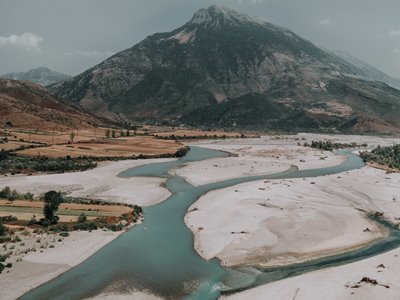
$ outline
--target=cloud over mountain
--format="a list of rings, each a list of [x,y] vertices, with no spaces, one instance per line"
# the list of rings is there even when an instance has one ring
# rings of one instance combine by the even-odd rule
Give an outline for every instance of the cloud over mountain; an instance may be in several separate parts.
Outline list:
[[[29,51],[41,52],[40,44],[43,40],[44,39],[34,33],[26,32],[24,34],[18,35],[13,34],[7,37],[1,36],[0,37],[0,47],[9,46],[21,48],[26,50]]]

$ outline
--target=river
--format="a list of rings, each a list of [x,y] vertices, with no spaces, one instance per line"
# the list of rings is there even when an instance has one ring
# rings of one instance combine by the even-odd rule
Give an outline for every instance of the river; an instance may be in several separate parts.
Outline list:
[[[144,222],[131,229],[104,247],[84,262],[45,284],[23,295],[20,299],[79,299],[88,298],[103,293],[129,294],[136,290],[147,291],[164,298],[173,299],[217,299],[221,293],[231,293],[272,281],[280,279],[329,266],[342,264],[372,256],[400,246],[400,236],[390,223],[377,220],[389,229],[390,233],[389,237],[376,242],[355,251],[290,266],[261,270],[250,267],[242,268],[223,268],[216,259],[207,261],[200,257],[193,247],[193,233],[185,226],[184,217],[188,208],[202,195],[212,190],[223,188],[245,182],[267,178],[287,178],[312,177],[338,173],[363,166],[361,159],[348,151],[343,153],[348,156],[347,160],[339,166],[301,171],[294,169],[282,173],[266,176],[243,177],[195,187],[189,184],[181,177],[168,174],[171,169],[182,167],[185,163],[217,157],[227,157],[229,153],[192,146],[190,151],[186,156],[175,161],[149,164],[130,169],[118,175],[125,177],[140,176],[167,177],[166,187],[172,194],[168,199],[159,204],[144,208]]]

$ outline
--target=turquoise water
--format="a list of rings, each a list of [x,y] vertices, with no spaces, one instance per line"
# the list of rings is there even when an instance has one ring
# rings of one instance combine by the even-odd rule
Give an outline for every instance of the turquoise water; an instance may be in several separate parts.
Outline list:
[[[80,299],[93,296],[103,292],[128,293],[134,290],[144,290],[169,299],[215,299],[222,293],[228,293],[241,290],[271,281],[302,273],[327,266],[340,264],[364,258],[399,246],[400,240],[395,230],[385,223],[392,233],[390,237],[356,251],[315,261],[279,268],[260,270],[249,268],[226,269],[220,266],[217,260],[205,261],[193,250],[193,235],[184,223],[184,217],[189,206],[201,196],[209,191],[263,178],[287,178],[320,176],[342,172],[363,166],[361,159],[354,155],[348,154],[348,159],[341,166],[304,171],[292,170],[270,176],[255,176],[228,180],[196,187],[190,185],[180,177],[167,174],[170,169],[180,167],[187,162],[202,160],[214,157],[227,157],[228,153],[196,147],[192,147],[187,156],[172,162],[150,164],[130,169],[119,175],[124,177],[141,176],[154,176],[167,178],[166,187],[174,194],[162,203],[144,209],[144,222],[125,233],[103,248],[81,264],[51,281],[25,294],[21,299]]]

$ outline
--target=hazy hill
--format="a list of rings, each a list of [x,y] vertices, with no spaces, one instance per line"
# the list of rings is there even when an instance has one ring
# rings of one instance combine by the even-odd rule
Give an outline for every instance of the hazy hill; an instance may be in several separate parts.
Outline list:
[[[2,75],[1,78],[16,80],[25,80],[29,81],[45,86],[50,85],[55,83],[66,79],[71,78],[71,76],[64,74],[59,73],[44,67],[40,67],[38,68],[32,69],[26,72],[15,72]]]

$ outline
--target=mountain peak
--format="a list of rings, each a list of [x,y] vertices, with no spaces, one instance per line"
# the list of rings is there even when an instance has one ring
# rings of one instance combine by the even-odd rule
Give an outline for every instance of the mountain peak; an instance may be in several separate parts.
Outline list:
[[[212,5],[212,6],[198,10],[190,21],[189,24],[204,24],[208,27],[218,27],[223,24],[227,25],[238,26],[242,25],[244,23],[253,23],[261,25],[264,25],[266,22],[256,17],[253,17],[246,14],[229,8],[224,6],[216,5]]]

